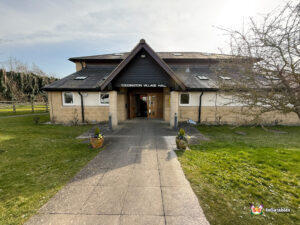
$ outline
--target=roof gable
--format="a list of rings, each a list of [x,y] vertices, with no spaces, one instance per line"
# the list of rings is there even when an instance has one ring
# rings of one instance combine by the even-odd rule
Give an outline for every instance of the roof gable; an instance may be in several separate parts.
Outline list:
[[[111,82],[113,87],[129,87],[132,85],[141,85],[144,87],[150,87],[149,85],[157,87],[173,87],[175,83],[169,75],[143,48],[137,54],[123,69]]]
[[[181,89],[185,90],[185,86],[183,82],[179,79],[169,66],[161,59],[145,41],[144,39],[141,39],[139,43],[130,53],[110,74],[104,82],[100,85],[101,89],[101,90],[105,89],[110,82],[127,66],[142,49],[144,49],[165,72],[170,76]]]

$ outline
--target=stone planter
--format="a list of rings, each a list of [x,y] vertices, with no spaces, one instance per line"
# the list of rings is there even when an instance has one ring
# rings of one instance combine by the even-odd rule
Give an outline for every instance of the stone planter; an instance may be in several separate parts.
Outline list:
[[[104,138],[99,138],[101,139],[96,138],[92,138],[91,136],[90,141],[90,142],[93,148],[95,149],[100,148],[102,147],[104,142]]]
[[[183,137],[179,138],[181,137],[176,137],[176,143],[177,149],[184,150],[186,150],[188,146],[188,142],[187,138]]]

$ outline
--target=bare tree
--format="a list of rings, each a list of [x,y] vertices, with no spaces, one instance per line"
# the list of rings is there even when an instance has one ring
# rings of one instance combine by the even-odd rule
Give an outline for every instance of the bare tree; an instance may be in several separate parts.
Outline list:
[[[220,90],[233,95],[235,100],[247,106],[250,110],[247,111],[258,117],[265,112],[278,111],[285,113],[295,112],[300,119],[300,6],[299,2],[289,2],[281,8],[273,11],[262,18],[262,22],[257,22],[251,17],[249,27],[246,32],[237,30],[225,30],[230,36],[230,44],[232,59],[221,64],[221,68],[218,69],[218,73],[223,75],[229,74],[234,77],[231,81],[226,80],[220,81]]]
[[[9,58],[7,65],[8,63],[8,71],[13,71],[23,73],[27,73],[29,72],[29,68],[27,64],[22,62],[19,60],[15,58],[11,58],[13,57]]]

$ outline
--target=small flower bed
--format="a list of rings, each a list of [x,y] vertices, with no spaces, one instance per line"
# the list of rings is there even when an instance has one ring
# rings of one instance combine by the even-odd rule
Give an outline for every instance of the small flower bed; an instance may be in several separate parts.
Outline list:
[[[177,136],[176,137],[176,144],[177,148],[181,150],[185,150],[188,146],[188,138],[186,136],[184,129],[181,128]]]
[[[104,135],[100,133],[100,131],[99,127],[97,127],[94,132],[94,136],[90,138],[90,142],[93,148],[99,148],[103,146],[104,139]]]

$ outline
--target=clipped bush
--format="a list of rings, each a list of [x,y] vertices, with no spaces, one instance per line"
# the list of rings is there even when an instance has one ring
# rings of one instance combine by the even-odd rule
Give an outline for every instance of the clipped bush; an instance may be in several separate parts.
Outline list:
[[[179,136],[184,136],[185,134],[185,132],[183,128],[181,128],[179,132]]]

